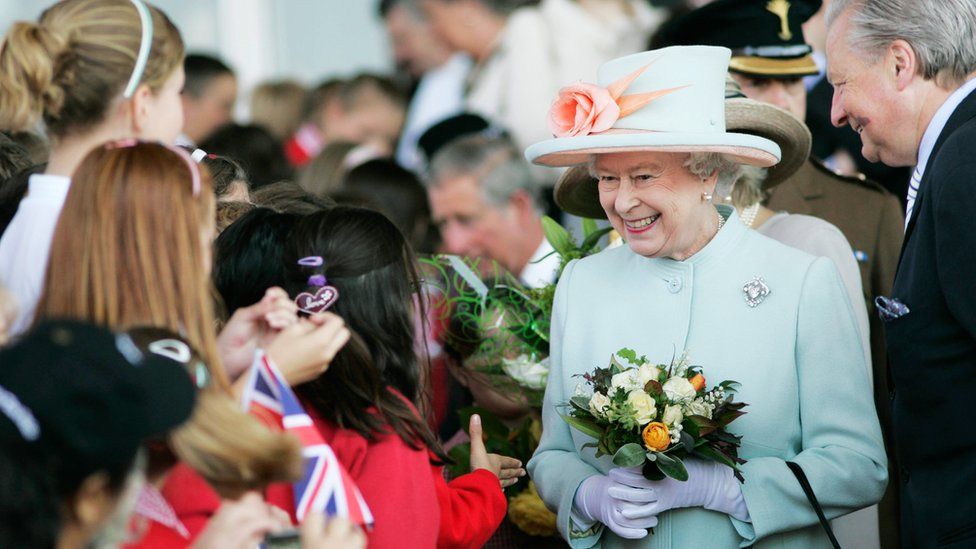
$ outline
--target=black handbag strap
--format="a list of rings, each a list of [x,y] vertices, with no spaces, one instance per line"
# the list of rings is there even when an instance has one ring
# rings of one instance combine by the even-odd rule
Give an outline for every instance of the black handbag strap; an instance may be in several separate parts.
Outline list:
[[[800,466],[796,462],[786,461],[786,464],[796,477],[807,498],[812,506],[817,515],[821,525],[826,533],[834,549],[842,549],[836,538],[829,523],[824,514],[821,506],[805,474]]]

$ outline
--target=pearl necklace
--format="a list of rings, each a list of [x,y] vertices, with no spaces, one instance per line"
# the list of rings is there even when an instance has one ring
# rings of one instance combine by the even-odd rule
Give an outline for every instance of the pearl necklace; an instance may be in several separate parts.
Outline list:
[[[760,202],[758,202],[742,210],[740,215],[740,219],[745,226],[751,228],[758,214],[760,206]]]

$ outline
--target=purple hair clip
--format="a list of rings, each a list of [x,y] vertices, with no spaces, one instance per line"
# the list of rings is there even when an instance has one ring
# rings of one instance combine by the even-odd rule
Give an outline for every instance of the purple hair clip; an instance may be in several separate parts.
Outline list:
[[[328,284],[327,278],[321,273],[311,275],[308,279],[308,286],[319,288],[314,293],[308,292],[302,292],[296,296],[295,302],[299,310],[308,314],[315,314],[323,312],[332,306],[337,300],[339,296],[338,289]],[[317,268],[322,266],[324,262],[320,256],[310,256],[299,259],[298,264],[305,267]]]

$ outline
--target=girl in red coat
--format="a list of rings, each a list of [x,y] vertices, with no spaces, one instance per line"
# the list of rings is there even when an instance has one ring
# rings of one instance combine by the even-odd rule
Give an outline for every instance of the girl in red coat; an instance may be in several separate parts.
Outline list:
[[[286,288],[306,312],[315,314],[328,308],[343,318],[353,335],[322,376],[295,388],[311,417],[359,487],[374,516],[376,525],[368,535],[370,547],[480,547],[498,527],[507,510],[502,488],[525,473],[517,460],[486,453],[480,444],[472,445],[472,472],[446,484],[441,467],[448,459],[418,410],[423,408],[420,387],[425,386],[414,345],[415,292],[421,287],[412,252],[398,229],[382,214],[358,208],[338,207],[299,219],[291,234],[285,254]],[[480,432],[480,425],[474,425],[475,436]]]

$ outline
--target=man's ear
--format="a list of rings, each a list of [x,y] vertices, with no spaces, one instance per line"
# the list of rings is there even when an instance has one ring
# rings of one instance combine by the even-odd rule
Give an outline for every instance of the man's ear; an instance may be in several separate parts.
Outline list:
[[[512,207],[518,219],[523,222],[536,218],[536,207],[533,199],[526,190],[518,189],[509,197],[509,206]]]
[[[909,43],[904,40],[896,39],[889,46],[886,55],[886,68],[889,74],[894,78],[895,86],[898,91],[902,91],[912,83],[918,72],[919,66],[919,61],[915,51]]]

